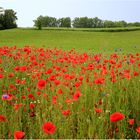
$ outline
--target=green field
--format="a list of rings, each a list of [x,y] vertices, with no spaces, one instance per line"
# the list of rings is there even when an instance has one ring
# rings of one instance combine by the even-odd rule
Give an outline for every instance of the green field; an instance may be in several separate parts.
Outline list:
[[[87,31],[79,30],[74,31],[67,29],[69,30],[55,30],[53,29],[45,30],[25,29],[13,29],[9,30],[6,30],[0,31],[0,46],[13,46],[15,45],[19,47],[23,47],[23,46],[27,45],[39,47],[48,47],[52,48],[56,47],[57,48],[70,49],[74,48],[78,51],[85,51],[91,50],[97,52],[102,52],[111,53],[117,51],[126,53],[127,52],[140,52],[140,38],[139,40],[140,35],[140,31],[118,32],[90,32],[89,28]]]
[[[133,31],[125,32],[119,31],[95,32],[88,29],[78,29],[74,30],[66,29],[50,29],[37,30],[35,29],[13,29],[0,31],[0,94],[1,98],[0,103],[0,139],[85,139],[140,139],[140,110],[139,106],[140,100],[140,92],[139,88],[140,82],[140,31]],[[54,49],[58,47],[63,49]]]

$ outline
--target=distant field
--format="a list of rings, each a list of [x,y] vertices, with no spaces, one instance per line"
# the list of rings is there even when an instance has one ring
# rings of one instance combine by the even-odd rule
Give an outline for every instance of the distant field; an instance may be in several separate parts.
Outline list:
[[[56,27],[57,28],[53,27],[46,27],[48,28],[44,27],[43,29],[51,30],[55,30],[62,31],[60,30],[65,31],[81,31],[96,32],[119,32],[132,31],[136,31],[140,30],[140,27],[127,27],[121,28],[123,27],[109,28],[72,28],[58,27],[60,28]]]
[[[70,49],[74,48],[78,51],[85,51],[91,50],[97,52],[102,52],[111,53],[116,51],[121,52],[140,52],[140,38],[139,40],[140,35],[140,31],[133,31],[125,32],[127,31],[121,32],[93,32],[92,30],[88,29],[76,29],[76,31],[73,31],[69,29],[62,29],[57,30],[53,28],[48,28],[50,29],[41,30],[41,31],[33,29],[16,29],[6,30],[0,31],[0,46],[4,46],[5,45],[9,46],[13,46],[15,45],[19,47],[22,47],[26,45],[34,46],[39,47],[48,47],[52,48],[56,47],[57,48]],[[112,29],[111,29],[109,30],[114,30]]]

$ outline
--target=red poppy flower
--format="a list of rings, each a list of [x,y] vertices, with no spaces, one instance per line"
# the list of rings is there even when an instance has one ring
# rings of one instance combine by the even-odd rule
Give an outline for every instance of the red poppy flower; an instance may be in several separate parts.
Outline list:
[[[51,68],[49,69],[44,73],[47,74],[51,74],[53,71]]]
[[[80,76],[77,78],[81,81],[83,81],[84,77]]]
[[[69,116],[71,112],[70,110],[63,110],[62,113],[64,116]]]
[[[19,84],[21,84],[21,80],[20,79],[16,79],[16,83]]]
[[[8,76],[9,78],[14,77],[14,74],[12,73],[11,72]]]
[[[61,89],[59,89],[57,93],[59,94],[63,94],[63,90]]]
[[[20,70],[20,66],[17,66],[13,69],[16,71]]]
[[[140,127],[137,127],[136,129],[137,133],[139,133],[140,135]]]
[[[56,104],[57,103],[57,99],[58,97],[57,96],[53,96],[52,99],[52,104]]]
[[[129,119],[128,122],[131,126],[132,125],[134,124],[134,119]]]
[[[139,73],[135,71],[133,73],[134,76],[139,76]]]
[[[40,90],[39,92],[38,90],[37,95],[40,96],[41,94]]]
[[[43,131],[47,134],[54,134],[56,129],[55,125],[51,122],[49,122],[45,123],[42,127]]]
[[[59,81],[61,80],[55,80],[54,82],[57,87],[58,84],[59,86],[61,82]]]
[[[34,99],[34,98],[33,94],[28,94],[28,98],[33,99]]]
[[[81,87],[82,82],[77,82],[73,85],[78,88],[80,85]]]
[[[90,70],[94,70],[94,65],[92,64],[88,64],[88,68],[86,69]]]
[[[124,114],[121,114],[120,112],[117,112],[113,113],[110,117],[110,121],[112,122],[116,122],[124,119],[125,118]]]
[[[26,96],[24,95],[23,94],[22,99],[26,99]]]
[[[101,78],[98,78],[95,80],[94,81],[95,84],[99,85],[100,84],[104,84],[105,80],[103,77],[99,77]]]
[[[95,108],[95,112],[97,113],[101,113],[102,111],[103,110],[99,108]]]
[[[20,139],[24,138],[25,134],[24,132],[20,131],[16,131],[14,134],[14,139]]]
[[[31,103],[30,104],[30,109],[31,109],[35,108],[35,104]]]
[[[19,70],[23,72],[27,70],[27,67],[25,66],[21,66],[20,68],[21,69]]]
[[[4,75],[0,74],[0,78],[3,78],[3,76]]]
[[[2,115],[0,115],[0,122],[5,122],[6,121],[6,117]]]
[[[56,78],[56,76],[55,75],[51,75],[49,78],[50,81],[54,81]]]
[[[74,95],[73,94],[74,101],[77,101],[81,95],[80,91],[78,91],[80,90],[76,91]]]
[[[43,89],[45,86],[46,85],[46,81],[42,79],[38,81],[38,85],[37,83],[39,89]]]

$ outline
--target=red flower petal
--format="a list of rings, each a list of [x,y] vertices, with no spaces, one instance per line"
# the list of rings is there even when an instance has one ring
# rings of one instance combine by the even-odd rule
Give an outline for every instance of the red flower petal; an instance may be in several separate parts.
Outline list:
[[[20,131],[16,131],[14,134],[14,139],[20,139],[24,138],[25,134],[24,132]]]
[[[51,122],[49,122],[45,123],[42,127],[43,131],[47,134],[54,134],[56,129],[55,125]]]
[[[124,119],[125,118],[124,114],[121,114],[120,112],[117,112],[113,113],[110,117],[110,121],[112,122],[116,122]]]

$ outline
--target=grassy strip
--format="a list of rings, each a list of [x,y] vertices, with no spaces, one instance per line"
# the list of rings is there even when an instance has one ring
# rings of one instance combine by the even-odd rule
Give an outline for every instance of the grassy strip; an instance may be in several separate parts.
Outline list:
[[[46,27],[48,28],[42,28],[48,30],[64,31],[79,31],[94,32],[123,32],[132,31],[136,31],[140,30],[140,27],[133,27],[119,28],[52,28],[48,27],[50,28]]]

